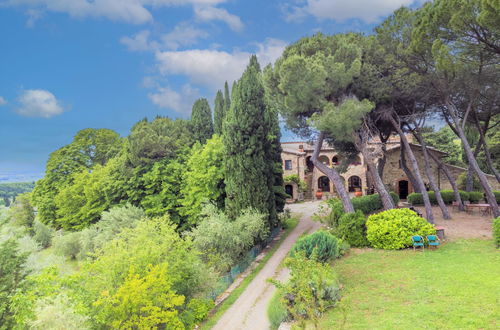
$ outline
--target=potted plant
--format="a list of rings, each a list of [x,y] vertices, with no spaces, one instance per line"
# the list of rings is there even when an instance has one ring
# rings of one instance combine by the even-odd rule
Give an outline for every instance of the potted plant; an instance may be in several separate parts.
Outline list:
[[[323,195],[322,189],[321,188],[317,188],[319,189],[317,190],[315,195],[318,200],[321,200]]]
[[[361,197],[363,195],[361,189],[362,188],[355,188],[354,196],[355,195],[357,197]]]

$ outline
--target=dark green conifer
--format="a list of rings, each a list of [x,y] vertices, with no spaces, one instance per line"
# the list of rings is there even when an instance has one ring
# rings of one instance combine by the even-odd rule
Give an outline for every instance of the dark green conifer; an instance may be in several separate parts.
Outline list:
[[[231,103],[231,96],[229,90],[228,84],[226,80],[224,87],[224,103],[225,113],[226,115],[229,111]]]
[[[226,111],[224,99],[222,92],[219,90],[216,95],[215,101],[214,114],[214,133],[219,135],[222,134],[222,125],[225,115]]]
[[[208,101],[204,97],[196,101],[193,106],[192,110],[191,119],[191,123],[193,132],[193,136],[195,140],[203,144],[213,135],[213,125],[211,111]]]
[[[265,94],[259,65],[256,57],[252,56],[247,68],[233,90],[230,111],[226,115],[226,119],[223,128],[223,140],[226,151],[225,163],[226,173],[225,179],[226,187],[226,211],[230,217],[235,218],[243,210],[250,207],[268,214],[270,227],[276,226],[276,211],[273,188],[274,184],[274,162],[269,159],[270,142],[269,137],[269,119],[265,99]]]

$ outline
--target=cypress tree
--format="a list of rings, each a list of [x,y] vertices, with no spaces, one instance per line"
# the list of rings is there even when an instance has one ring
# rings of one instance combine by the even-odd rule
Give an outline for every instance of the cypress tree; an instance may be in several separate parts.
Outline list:
[[[203,144],[213,135],[213,125],[211,111],[208,101],[204,98],[196,100],[193,106],[192,110],[191,119],[191,123],[193,131],[193,136],[195,140]]]
[[[214,114],[214,133],[219,135],[222,134],[222,125],[225,115],[226,111],[224,99],[222,92],[219,90],[216,95],[215,101]]]
[[[224,108],[225,110],[224,112],[226,115],[229,111],[231,103],[231,97],[227,81],[226,80],[224,87]]]
[[[268,106],[267,115],[267,120],[269,129],[268,142],[269,140],[268,158],[272,171],[268,173],[271,175],[270,179],[273,183],[273,187],[275,207],[277,212],[283,212],[286,200],[286,193],[284,187],[283,173],[281,153],[282,152],[281,141],[281,133],[279,123],[278,112],[274,109]]]
[[[268,116],[266,107],[264,87],[262,81],[260,69],[256,56],[252,56],[248,66],[233,90],[230,109],[223,126],[223,140],[225,147],[225,154],[226,211],[231,218],[235,218],[245,209],[250,207],[264,213],[268,214],[270,227],[276,224],[276,212],[273,187],[274,183],[273,167],[274,163],[268,159],[270,150]]]

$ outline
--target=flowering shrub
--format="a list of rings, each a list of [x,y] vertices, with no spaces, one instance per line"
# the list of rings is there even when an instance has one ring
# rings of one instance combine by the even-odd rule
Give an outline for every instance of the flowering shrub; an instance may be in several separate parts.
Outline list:
[[[428,223],[424,218],[420,217],[414,212],[408,209],[393,209],[369,216],[366,223],[367,231],[367,238],[372,247],[383,249],[401,249],[412,245],[411,236],[416,235],[424,236],[437,233],[434,226]]]

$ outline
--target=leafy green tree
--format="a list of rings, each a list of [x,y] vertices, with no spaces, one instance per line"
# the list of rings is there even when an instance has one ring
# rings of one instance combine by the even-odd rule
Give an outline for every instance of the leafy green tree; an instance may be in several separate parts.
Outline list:
[[[243,209],[253,208],[259,212],[267,214],[269,218],[269,226],[275,226],[277,221],[274,189],[274,161],[268,159],[270,147],[270,132],[267,118],[268,114],[265,99],[265,94],[259,65],[256,57],[252,56],[249,64],[236,86],[232,95],[232,101],[230,110],[226,117],[226,121],[223,127],[223,140],[225,148],[225,157],[226,211],[230,218],[236,218]]]
[[[24,193],[17,196],[14,202],[9,209],[8,214],[14,224],[27,227],[29,229],[33,228],[33,224],[35,217],[33,206],[31,204],[31,193]]]
[[[445,157],[445,161],[450,164],[459,166],[463,166],[462,157],[462,152],[460,139],[458,139],[449,126],[445,126],[437,131],[433,131],[422,134],[426,141],[428,145],[436,148],[447,153],[447,156]]]
[[[471,170],[477,175],[492,209],[494,216],[500,216],[500,211],[489,183],[484,173],[480,168],[464,129],[468,121],[484,114],[489,119],[498,106],[497,93],[491,91],[498,90],[498,53],[488,40],[493,40],[500,32],[500,24],[492,23],[491,17],[498,16],[498,3],[480,0],[466,1],[437,0],[426,4],[416,12],[416,18],[412,34],[411,49],[415,62],[411,67],[427,81],[428,91],[436,95],[436,109],[439,109],[450,127],[461,140]]]
[[[177,224],[180,230],[186,229],[185,218],[179,214],[179,208],[182,206],[181,201],[182,196],[181,192],[183,176],[186,169],[183,157],[172,160],[166,159],[155,163],[150,170],[143,175],[140,179],[142,184],[142,192],[143,196],[140,205],[148,216],[161,216],[165,214],[169,214],[171,221]]]
[[[203,204],[208,203],[215,203],[219,208],[223,208],[225,196],[224,177],[224,146],[222,142],[222,138],[215,134],[211,139],[207,140],[206,145],[195,144],[192,149],[191,154],[186,164],[187,168],[183,176],[183,186],[181,190],[182,198],[181,202],[182,206],[180,210],[181,215],[188,217],[190,224],[197,224],[199,216],[201,212]]]
[[[91,173],[87,169],[73,175],[73,184],[65,187],[55,196],[55,203],[57,208],[55,224],[58,228],[62,228],[68,230],[80,230],[99,220],[102,212],[106,210],[119,200],[123,193],[122,188],[115,185],[115,180],[120,174],[120,167],[124,160],[118,157],[112,159],[104,166],[96,165]]]
[[[95,166],[104,166],[107,161],[117,155],[122,147],[122,141],[116,132],[106,129],[86,129],[78,132],[71,143],[51,153],[46,165],[45,177],[37,182],[33,194],[33,204],[38,208],[38,216],[41,222],[48,224],[52,224],[57,218],[57,206],[55,203],[55,198],[59,191],[66,187],[71,185],[75,176],[85,170],[89,171]]]
[[[224,102],[224,98],[222,92],[219,90],[216,95],[215,101],[214,114],[214,133],[219,135],[222,134],[222,125],[224,120],[226,107],[225,108]]]
[[[143,120],[135,124],[128,137],[127,152],[129,161],[132,167],[139,167],[150,166],[154,163],[165,158],[172,159],[177,157],[178,152],[182,150],[186,147],[190,147],[194,142],[191,132],[191,126],[188,121],[179,119],[175,120],[162,117],[158,117],[151,121]]]
[[[122,141],[118,133],[109,129],[96,129],[89,128],[79,131],[76,135],[72,143],[79,147],[79,152],[84,155],[87,161],[87,167],[90,168],[97,164],[104,166],[107,162],[109,160],[117,155],[120,151],[122,147]]]
[[[12,307],[12,300],[15,293],[21,286],[27,274],[23,266],[28,255],[20,253],[18,249],[18,244],[14,239],[10,239],[0,243],[0,328],[5,329],[12,329],[15,323],[13,318],[15,311]]]
[[[264,214],[255,211],[251,209],[246,210],[233,221],[225,214],[214,206],[209,204],[204,207],[202,214],[202,220],[197,227],[193,229],[190,235],[193,239],[194,246],[203,253],[204,259],[208,264],[213,266],[221,273],[228,271],[230,267],[237,263],[242,257],[254,244],[258,239],[264,239],[268,232],[268,229]]]
[[[148,267],[145,274],[141,276],[135,270],[133,266],[130,267],[129,274],[122,284],[113,295],[106,291],[104,291],[94,305],[99,308],[99,318],[106,325],[112,328],[139,329],[152,329],[163,325],[170,329],[180,329],[184,328],[183,324],[179,316],[178,309],[184,304],[184,296],[176,294],[172,287],[172,280],[168,277],[167,272],[168,264],[164,263],[162,264]]]
[[[96,259],[85,264],[78,278],[93,299],[97,299],[103,291],[108,291],[112,296],[123,283],[129,274],[129,270],[132,265],[137,274],[142,277],[146,275],[149,265],[156,266],[164,263],[168,263],[168,276],[172,281],[172,288],[179,294],[185,296],[187,301],[198,295],[203,296],[211,287],[211,271],[203,263],[197,251],[193,249],[192,241],[181,238],[176,231],[176,226],[169,221],[168,216],[160,218],[146,219],[140,220],[135,227],[125,229],[114,238],[97,251]]]
[[[363,117],[373,108],[369,101],[358,101],[354,84],[361,75],[364,40],[361,35],[351,33],[331,36],[317,34],[312,37],[304,38],[289,46],[275,64],[274,70],[267,72],[266,76],[267,86],[270,94],[286,121],[287,127],[302,137],[315,140],[316,149],[311,160],[319,170],[327,175],[334,184],[337,192],[343,203],[346,212],[355,212],[340,175],[336,169],[330,168],[318,161],[319,152],[325,140],[332,144],[337,143],[336,148],[340,150],[354,150],[353,141],[355,130],[361,125]]]
[[[202,98],[195,101],[192,110],[191,117],[192,133],[195,141],[197,141],[203,144],[213,135],[214,129],[212,119],[212,115],[210,107],[208,102],[206,98]]]

